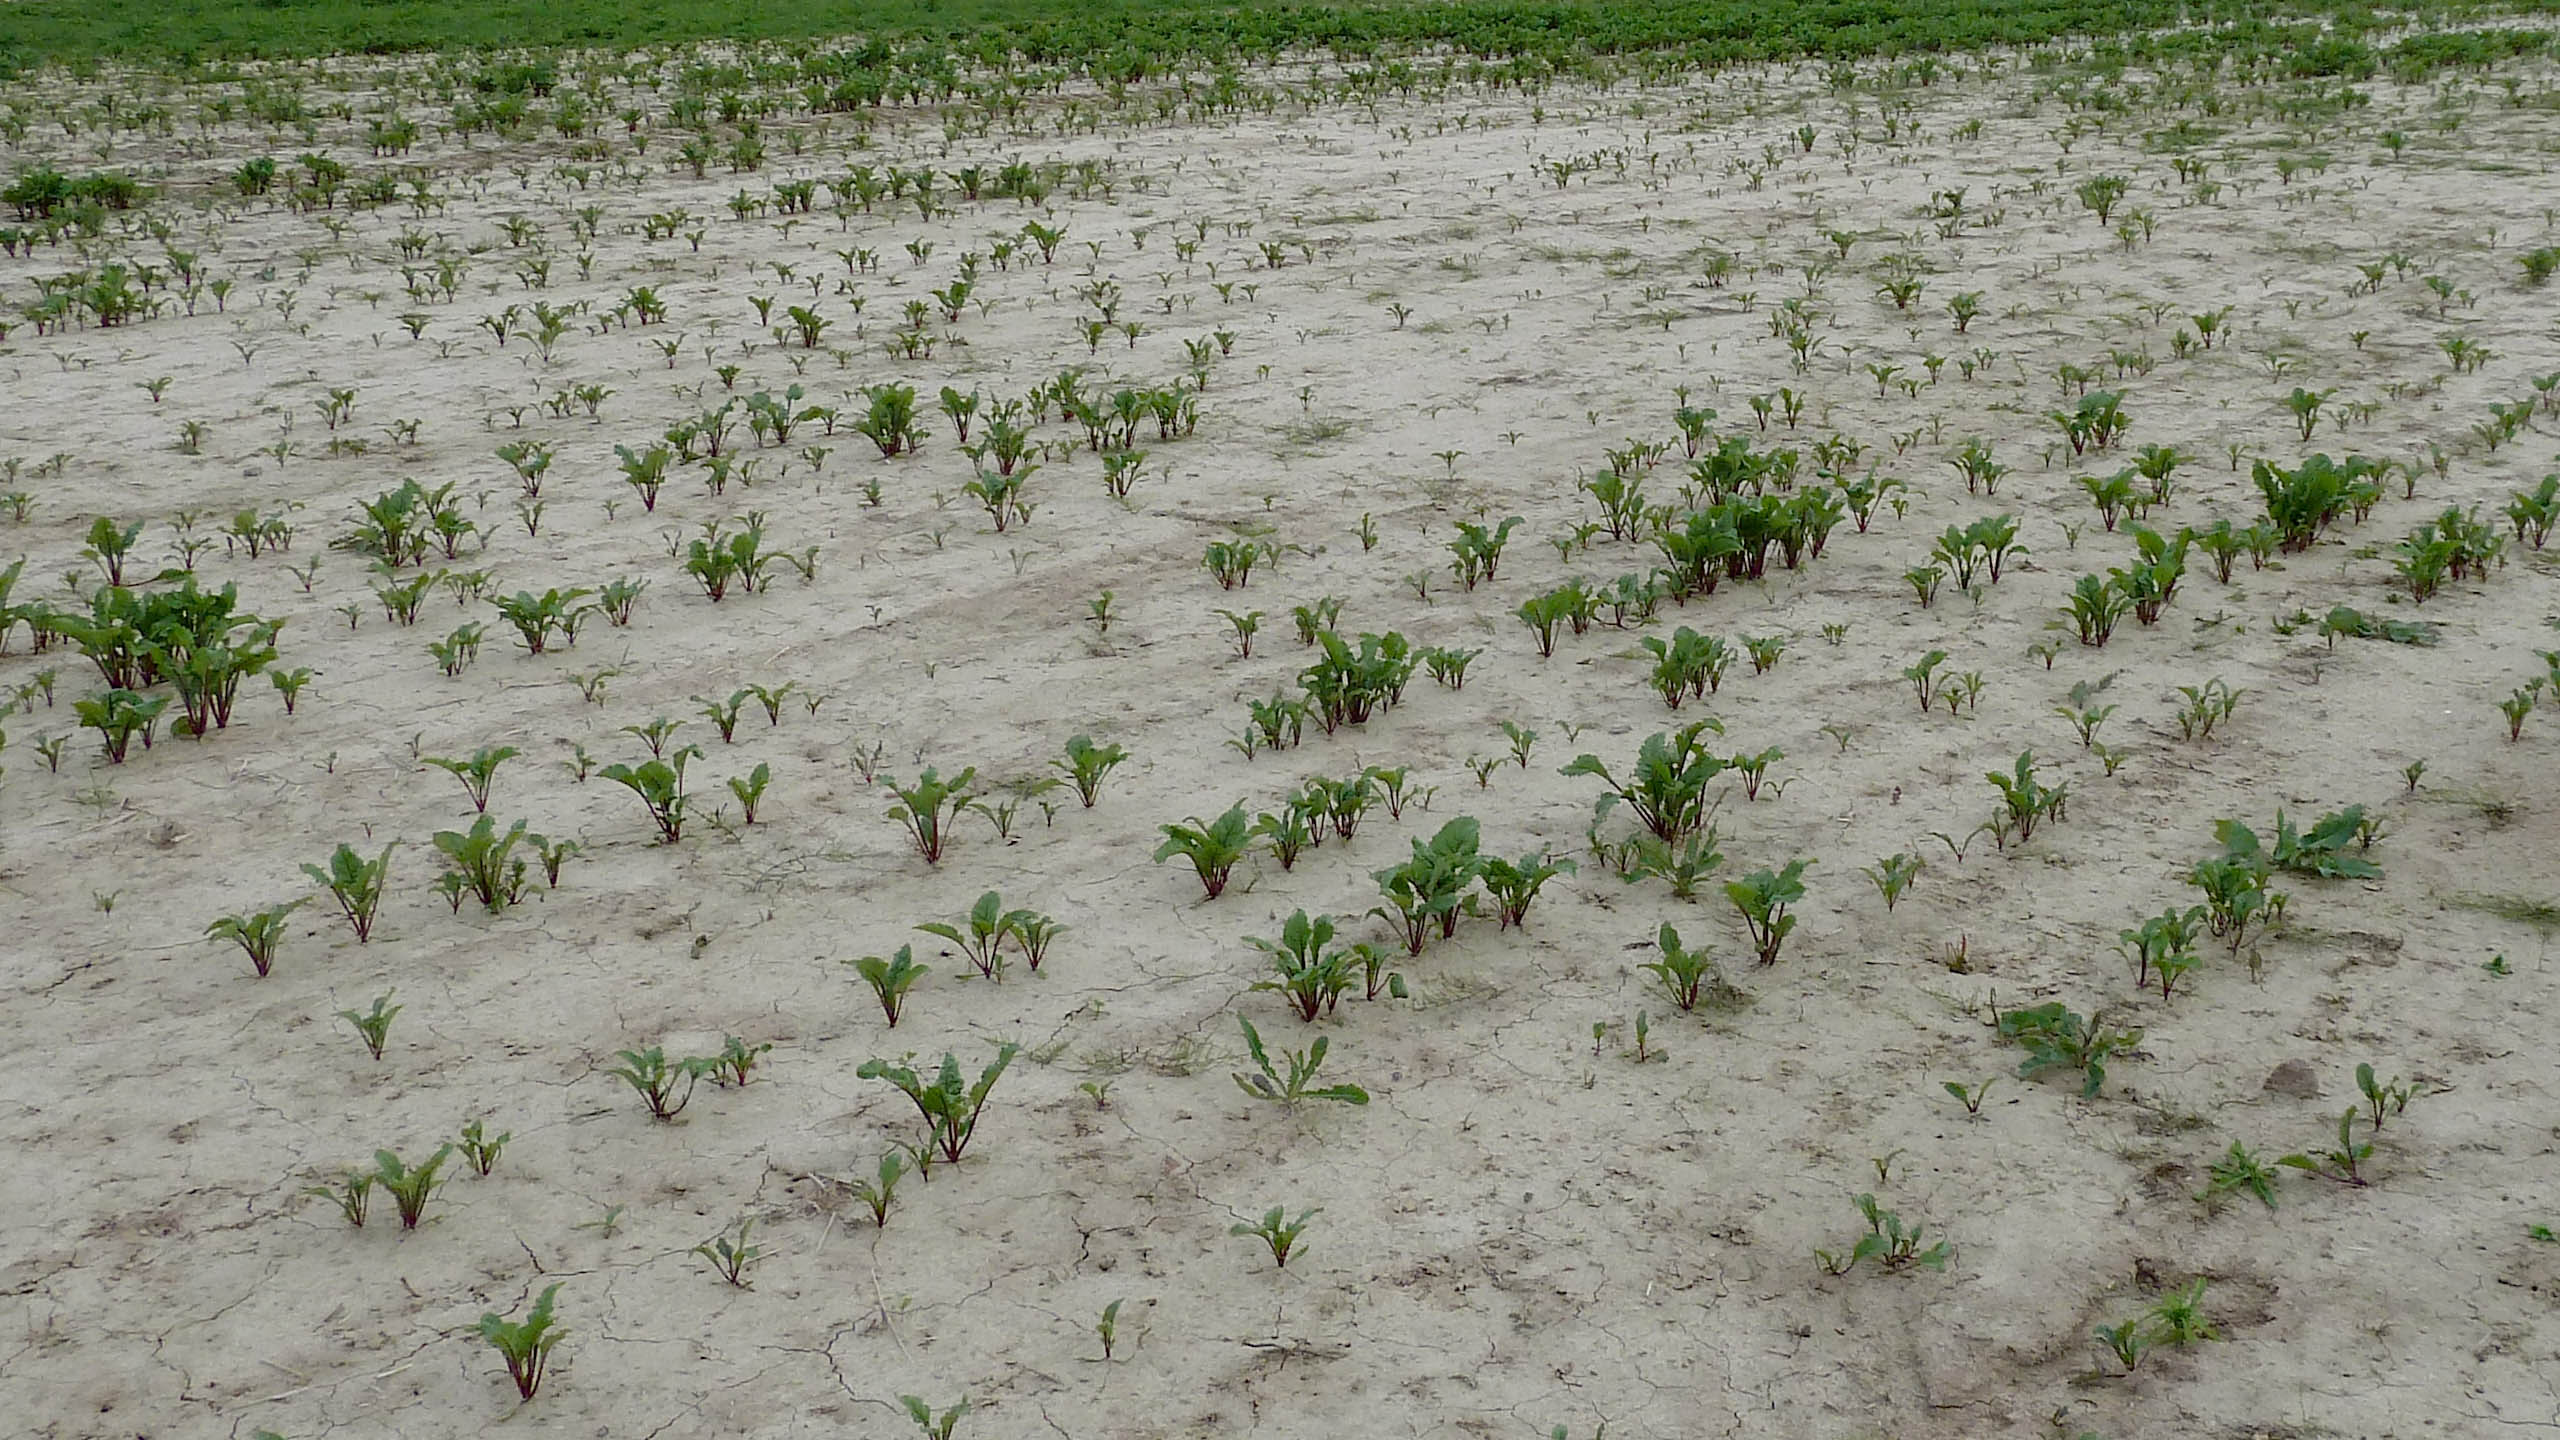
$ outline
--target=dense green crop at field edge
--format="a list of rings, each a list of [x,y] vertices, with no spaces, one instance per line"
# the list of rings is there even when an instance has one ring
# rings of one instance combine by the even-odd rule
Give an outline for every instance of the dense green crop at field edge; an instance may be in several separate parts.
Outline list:
[[[1012,53],[1043,60],[1097,57],[1256,56],[1311,46],[1355,54],[1439,44],[1484,55],[1671,49],[1703,62],[1968,47],[2193,24],[2317,19],[2351,34],[2397,23],[2437,24],[2469,14],[2549,11],[2559,0],[2441,5],[2383,15],[2361,5],[2323,0],[2281,5],[2231,0],[1890,0],[1467,0],[1452,4],[1219,4],[1193,0],[1091,0],[1070,8],[1008,0],[763,0],[744,6],[697,0],[592,0],[578,4],[496,0],[13,0],[0,13],[0,67],[125,61],[185,63],[220,59],[506,47],[635,47],[722,39],[792,41],[859,33],[885,45],[933,41],[990,60]]]

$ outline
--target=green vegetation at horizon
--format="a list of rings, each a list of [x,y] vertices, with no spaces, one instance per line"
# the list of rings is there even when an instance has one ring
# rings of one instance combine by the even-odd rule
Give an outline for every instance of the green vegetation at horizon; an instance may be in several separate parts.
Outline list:
[[[2252,0],[1489,0],[1448,3],[1233,3],[1229,0],[1093,0],[1068,10],[1016,0],[762,0],[752,6],[717,6],[701,0],[596,0],[576,5],[503,0],[11,0],[0,33],[0,71],[50,63],[81,66],[110,61],[186,64],[228,59],[507,48],[628,48],[723,40],[792,42],[856,34],[891,45],[945,44],[983,61],[1017,53],[1035,60],[1260,55],[1316,46],[1351,55],[1437,44],[1484,57],[1666,49],[1696,63],[1964,48],[2204,23],[2262,25],[2291,20],[2324,20],[2341,33],[2309,48],[2312,66],[2354,65],[2355,36],[2401,23],[2439,24],[2468,15],[2550,13],[2560,0],[2485,5],[2466,0],[2388,17],[2344,0],[2273,4]]]

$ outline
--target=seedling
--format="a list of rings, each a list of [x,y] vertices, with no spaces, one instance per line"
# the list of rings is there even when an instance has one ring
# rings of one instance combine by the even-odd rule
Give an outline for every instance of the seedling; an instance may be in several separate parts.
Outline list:
[[[1483,861],[1480,877],[1487,891],[1495,900],[1499,919],[1498,928],[1508,928],[1524,924],[1526,913],[1546,883],[1557,875],[1574,873],[1577,867],[1570,859],[1552,857],[1542,851],[1522,856],[1516,863],[1496,858]]]
[[[1196,816],[1181,824],[1168,824],[1160,827],[1166,838],[1153,854],[1157,864],[1179,854],[1192,864],[1208,899],[1215,900],[1224,890],[1233,868],[1249,850],[1254,825],[1240,803],[1213,821],[1205,821]]]
[[[1253,991],[1281,993],[1304,1021],[1311,1022],[1337,1004],[1341,994],[1352,985],[1354,957],[1350,950],[1331,947],[1335,926],[1330,916],[1309,917],[1303,909],[1291,913],[1278,940],[1247,936],[1244,942],[1267,956],[1274,974],[1252,984]]]
[[[403,1007],[389,1003],[393,991],[387,991],[374,999],[368,1011],[360,1012],[350,1009],[338,1012],[339,1017],[348,1021],[357,1032],[374,1060],[382,1059],[391,1023]]]
[[[653,1119],[663,1122],[672,1120],[687,1107],[698,1082],[707,1071],[710,1062],[700,1057],[668,1061],[661,1046],[652,1046],[645,1050],[625,1050],[617,1052],[618,1065],[605,1069],[605,1074],[623,1081],[643,1099]]]
[[[360,944],[367,943],[387,881],[388,863],[396,844],[386,845],[375,859],[367,862],[351,847],[341,843],[329,859],[327,869],[307,863],[302,867],[305,873],[327,888],[354,930]]]
[[[1112,1360],[1117,1332],[1117,1320],[1124,1301],[1116,1298],[1103,1308],[1095,1327],[1103,1352],[1103,1359],[1106,1363]]]
[[[454,1151],[454,1145],[444,1144],[425,1161],[413,1167],[405,1165],[393,1151],[376,1151],[376,1180],[383,1190],[393,1197],[404,1229],[415,1229],[421,1220],[428,1198],[438,1186],[438,1173]]]
[[[2356,1107],[2351,1106],[2344,1110],[2338,1123],[2336,1148],[2289,1154],[2280,1158],[2278,1164],[2350,1186],[2363,1187],[2368,1183],[2361,1172],[2361,1162],[2372,1156],[2374,1148],[2370,1141],[2359,1143],[2353,1138],[2352,1127],[2357,1115]]]
[[[475,1118],[466,1122],[462,1128],[458,1144],[466,1161],[477,1174],[485,1178],[492,1173],[502,1151],[512,1137],[511,1132],[502,1132],[494,1137],[486,1136],[483,1121]]]
[[[2397,1077],[2388,1084],[2379,1083],[2370,1063],[2359,1063],[2356,1072],[2356,1081],[2359,1091],[2366,1099],[2371,1126],[2377,1132],[2382,1128],[2386,1113],[2396,1116],[2404,1112],[2406,1105],[2420,1093],[2416,1085],[2400,1081]]]
[[[886,785],[896,799],[888,814],[906,828],[916,849],[929,865],[938,864],[946,844],[948,827],[976,795],[971,788],[977,774],[972,766],[946,781],[934,767],[926,767],[913,784],[902,786],[890,778]]]
[[[1282,1052],[1287,1065],[1286,1078],[1273,1065],[1258,1032],[1249,1019],[1238,1017],[1257,1074],[1232,1073],[1232,1078],[1246,1094],[1291,1107],[1306,1099],[1328,1100],[1355,1105],[1367,1105],[1370,1096],[1362,1087],[1346,1083],[1316,1088],[1312,1083],[1327,1054],[1329,1041],[1318,1035],[1307,1050]]]
[[[2151,1336],[2141,1316],[2111,1326],[2101,1327],[2094,1332],[2095,1337],[2108,1351],[2128,1374],[2136,1369],[2142,1356],[2150,1348]]]
[[[1105,776],[1128,758],[1127,750],[1116,744],[1096,747],[1089,736],[1078,734],[1066,743],[1064,760],[1051,761],[1051,766],[1069,777],[1085,809],[1096,804]]]
[[[725,1232],[693,1248],[691,1253],[704,1258],[727,1283],[741,1289],[753,1288],[745,1277],[747,1270],[766,1253],[763,1248],[750,1243],[749,1238],[754,1222],[752,1217],[741,1217],[732,1232]]]
[[[1989,1090],[1996,1081],[1996,1077],[1991,1077],[1969,1087],[1960,1082],[1950,1081],[1942,1082],[1942,1089],[1963,1104],[1969,1116],[1978,1117]]]
[[[1864,868],[1863,872],[1871,879],[1885,903],[1889,914],[1925,866],[1923,858],[1912,852],[1901,852],[1878,859],[1876,865]]]
[[[542,1292],[522,1322],[510,1322],[494,1312],[484,1313],[478,1324],[479,1334],[499,1351],[522,1400],[530,1400],[541,1386],[552,1351],[566,1332],[554,1323],[554,1301],[561,1284],[555,1282]]]
[[[2002,1012],[1997,1016],[2000,1037],[2027,1049],[2028,1055],[2017,1068],[2018,1078],[2029,1078],[2049,1068],[2080,1072],[2083,1098],[2094,1097],[2104,1083],[2106,1059],[2131,1052],[2141,1039],[2140,1030],[2112,1030],[2105,1025],[2103,1010],[2085,1019],[2056,1001],[2039,1006]]]
[[[690,800],[685,787],[685,771],[690,761],[703,753],[698,746],[686,745],[654,757],[636,767],[618,763],[607,765],[596,772],[600,777],[626,787],[641,800],[664,843],[671,844],[680,839]]]
[[[331,1201],[352,1226],[361,1228],[366,1221],[372,1189],[377,1179],[377,1173],[350,1169],[337,1185],[324,1185],[305,1187],[304,1194],[323,1197]]]
[[[1265,1213],[1259,1222],[1251,1224],[1238,1223],[1230,1228],[1230,1236],[1256,1238],[1264,1243],[1278,1268],[1284,1268],[1314,1216],[1321,1213],[1321,1207],[1303,1209],[1293,1221],[1285,1218],[1285,1207],[1275,1206]]]
[[[950,1440],[958,1420],[971,1406],[965,1398],[936,1416],[929,1405],[918,1397],[906,1394],[901,1400],[911,1418],[924,1433],[928,1440]]]
[[[1817,1248],[1815,1255],[1826,1274],[1845,1275],[1861,1260],[1872,1259],[1890,1272],[1914,1265],[1941,1271],[1953,1253],[1949,1243],[1942,1240],[1924,1250],[1919,1246],[1925,1227],[1917,1224],[1906,1225],[1897,1213],[1883,1209],[1872,1194],[1860,1194],[1853,1202],[1870,1228],[1844,1257]]]
[[[850,962],[864,981],[870,985],[883,1010],[889,1027],[896,1028],[907,991],[928,972],[929,967],[913,963],[911,946],[901,946],[893,957],[867,956]]]
[[[1693,950],[1685,948],[1674,926],[1665,923],[1658,932],[1657,943],[1662,957],[1639,967],[1654,976],[1665,993],[1679,1009],[1685,1012],[1693,1011],[1709,987],[1721,989],[1724,983],[1710,947],[1703,945]]]
[[[848,1187],[873,1213],[875,1228],[883,1228],[898,1184],[905,1175],[912,1172],[904,1152],[898,1148],[883,1153],[876,1169],[876,1179],[848,1181]]]
[[[2235,1140],[2222,1158],[2208,1167],[2209,1183],[2197,1198],[2204,1200],[2244,1190],[2257,1198],[2270,1210],[2276,1209],[2275,1174],[2239,1141]]]
[[[957,1164],[973,1138],[989,1092],[1019,1051],[1017,1043],[1005,1042],[974,1083],[965,1082],[955,1056],[947,1052],[935,1080],[926,1083],[908,1066],[878,1059],[868,1060],[857,1071],[858,1078],[885,1080],[907,1095],[926,1123],[929,1145],[939,1148],[942,1159]]]
[[[455,881],[457,894],[465,891],[477,897],[490,914],[500,912],[520,899],[529,880],[526,861],[511,854],[518,843],[529,839],[538,848],[546,843],[541,836],[526,836],[526,822],[520,819],[500,835],[491,816],[480,814],[467,832],[439,831],[431,837]]]
[[[714,1055],[703,1057],[697,1062],[716,1085],[725,1088],[733,1085],[742,1087],[749,1083],[752,1074],[762,1056],[774,1049],[770,1042],[750,1046],[738,1036],[724,1036],[723,1049]]]
[[[1795,929],[1796,919],[1788,910],[1806,894],[1800,877],[1813,860],[1796,858],[1779,871],[1761,870],[1725,886],[1725,893],[1747,925],[1761,966],[1775,964],[1786,937]]]
[[[1003,947],[1026,921],[1042,919],[1029,910],[1005,911],[999,893],[990,890],[981,895],[964,921],[967,931],[943,922],[922,923],[913,928],[945,939],[958,946],[983,977],[1001,983],[1005,962]]]
[[[248,915],[229,915],[221,917],[208,926],[205,934],[209,939],[233,941],[245,953],[259,978],[267,978],[286,932],[286,921],[309,897],[304,897]]]

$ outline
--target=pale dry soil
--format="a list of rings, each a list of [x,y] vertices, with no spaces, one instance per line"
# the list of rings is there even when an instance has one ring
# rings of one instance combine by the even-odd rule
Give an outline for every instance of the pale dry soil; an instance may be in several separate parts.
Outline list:
[[[2273,120],[2228,121],[2199,151],[2225,186],[2208,204],[2130,115],[2066,156],[2016,70],[1909,92],[1920,134],[1838,153],[1844,117],[1811,70],[1731,74],[1685,88],[1284,109],[1231,122],[945,141],[938,120],[892,118],[864,154],[777,139],[757,190],[855,162],[1108,158],[1115,196],[1051,200],[1069,238],[1052,264],[984,268],[976,307],[928,361],[884,352],[894,313],[1038,211],[965,204],[920,224],[910,208],[786,231],[722,203],[740,181],[679,175],[571,189],[553,147],[430,140],[409,161],[448,185],[446,207],[309,218],[223,198],[241,157],[302,146],[235,127],[187,155],[126,150],[118,161],[167,178],[161,211],[239,287],[226,311],[36,338],[0,349],[0,455],[70,456],[0,552],[28,557],[21,596],[61,595],[90,515],[143,519],[158,564],[177,514],[295,504],[292,551],[199,560],[317,673],[296,717],[258,687],[229,731],[106,766],[88,737],[51,774],[33,752],[95,682],[77,655],[30,656],[18,635],[0,681],[59,670],[61,695],[11,719],[1,829],[0,1393],[14,1434],[602,1436],[908,1433],[899,1395],[972,1403],[963,1436],[2527,1436],[2560,1428],[2549,932],[2524,909],[2560,888],[2548,711],[2508,744],[2492,702],[2538,672],[2560,605],[2533,552],[2414,611],[2443,630],[2433,649],[2279,633],[2274,621],[2340,603],[2411,618],[2389,592],[2388,543],[2446,504],[2493,514],[2551,453],[2549,419],[2490,455],[2464,443],[2489,404],[2560,363],[2550,292],[2519,287],[2514,255],[2550,240],[2550,115],[2473,85],[2458,130],[2433,94],[2386,86],[2304,148],[2331,158],[2280,184]],[[1329,1076],[1374,1094],[1294,1114],[1228,1080],[1251,1016],[1275,1042],[1311,1034],[1248,987],[1290,910],[1381,940],[1370,873],[1458,814],[1494,851],[1582,853],[1596,785],[1557,773],[1580,750],[1623,765],[1640,740],[1700,713],[1742,750],[1780,746],[1783,789],[1721,808],[1725,875],[1815,856],[1802,923],[1775,966],[1758,968],[1715,885],[1691,905],[1584,864],[1531,913],[1525,934],[1483,920],[1401,965],[1409,1000],[1349,1001],[1321,1025]],[[1671,716],[1628,657],[1635,637],[1604,627],[1541,660],[1511,611],[1568,574],[1606,579],[1653,562],[1604,537],[1564,558],[1547,542],[1592,513],[1576,486],[1625,437],[1670,439],[1675,385],[1719,428],[1808,447],[1834,430],[1911,487],[1909,511],[1661,621],[1789,640],[1768,672]],[[1237,336],[1127,505],[1061,458],[1032,482],[1037,513],[1000,536],[959,492],[969,464],[935,416],[921,457],[881,462],[850,432],[758,453],[755,483],[716,498],[682,472],[652,516],[631,502],[612,461],[721,397],[709,352],[742,368],[735,393],[894,382],[1016,395],[1068,365],[1156,385],[1184,372],[1184,339]],[[2194,455],[2159,526],[2256,513],[2225,451],[2457,453],[2414,500],[2223,587],[2199,558],[2176,605],[2101,650],[2031,656],[2073,578],[2125,561],[2073,478],[2121,456],[2047,456],[2056,364],[2145,349],[2129,440]],[[485,498],[484,544],[500,592],[647,575],[627,629],[591,624],[574,649],[526,657],[498,635],[460,677],[440,676],[424,643],[469,617],[440,595],[414,629],[385,620],[359,558],[327,550],[360,499],[408,477]],[[2215,821],[2367,805],[2388,819],[2380,882],[2290,880],[2292,910],[2254,957],[2216,948],[2178,996],[2135,994],[2116,932],[2175,903]],[[1359,729],[1247,761],[1225,742],[1302,665],[1291,605],[1343,597],[1342,627],[1484,648],[1461,692],[1417,679],[1401,706]],[[1431,798],[1282,873],[1266,856],[1210,903],[1181,867],[1150,863],[1158,828],[1306,776],[1412,767]],[[877,746],[887,773],[1041,774],[1072,733],[1127,745],[1133,756],[1090,809],[1027,805],[1010,841],[976,815],[928,869],[850,762]],[[908,1183],[878,1232],[840,1183],[916,1132],[907,1102],[854,1076],[873,1055],[1022,1055],[963,1164]],[[491,812],[589,847],[555,891],[495,918],[443,904],[429,837],[471,815],[458,786],[414,758],[507,743]],[[706,748],[681,843],[655,844],[638,804],[567,759],[635,759],[622,727],[786,679],[825,701]],[[2367,1189],[2287,1175],[2277,1208],[2199,1205],[2205,1166],[2236,1138],[2268,1157],[2324,1140],[2366,1060],[2428,1092],[2380,1134]],[[415,1158],[471,1116],[513,1135],[494,1176],[455,1175],[417,1231],[352,1229],[304,1190],[386,1145]],[[2053,998],[2148,1032],[2084,1101],[2075,1085],[2002,1078],[1974,1120],[1942,1083],[2009,1075],[1983,1010]],[[200,936],[213,917],[308,892],[300,867],[341,843],[400,843],[380,930],[367,946],[320,903],[299,912],[272,978]],[[758,510],[818,576],[714,605],[694,590],[663,534]],[[982,890],[1069,927],[1038,974],[996,987],[909,927],[958,916]],[[705,1088],[671,1125],[602,1072],[616,1050],[772,1042],[743,1090]],[[1919,609],[1901,577],[1947,524],[2010,509],[2033,550],[1994,587]],[[566,1341],[546,1392],[522,1408],[473,1329],[559,1281]],[[1824,1277],[1865,1190],[1954,1246],[1945,1272]],[[674,313],[666,328],[574,327],[548,365],[475,318],[537,297],[605,308],[652,284]],[[2103,1367],[2090,1332],[2207,1278],[2218,1341]],[[1964,836],[1993,799],[1982,773],[2032,748],[2068,819],[1998,854]],[[1675,1014],[1638,969],[1666,920],[1723,955],[1736,1003]],[[391,238],[413,224],[486,251],[411,341]],[[1862,234],[1821,284],[1824,347],[1790,371],[1768,312],[1832,251],[1827,229]],[[935,969],[890,1033],[844,961],[916,943]],[[2067,188],[2088,173],[2134,176],[2158,230],[2127,253]],[[1453,520],[1523,516],[1498,577],[1471,593],[1447,571]],[[1941,647],[1985,684],[1976,710],[1922,717],[1899,672]],[[2052,712],[2075,681],[2122,705],[2102,736],[2130,755],[2111,777]],[[1227,1231],[1271,1205],[1322,1208],[1284,1271]],[[1267,526],[1277,564],[1222,594],[1199,563],[1206,542]],[[493,449],[514,438],[557,446],[537,538]],[[751,293],[808,300],[842,358],[775,347]],[[1101,277],[1149,328],[1087,356],[1075,287]],[[2278,398],[2297,383],[2380,404],[2304,446]],[[1996,352],[1975,379],[1880,392],[1864,365]],[[2246,690],[2235,719],[2185,744],[2170,721],[2181,684]],[[731,1289],[690,1251],[743,1216],[769,1254]],[[498,226],[538,219],[556,261],[549,291],[523,291]],[[1944,462],[1980,435],[2018,468],[1996,498],[1967,494]],[[404,1007],[378,1064],[336,1013],[390,989]],[[313,404],[346,385],[371,454],[329,456]],[[1883,255],[1908,249],[1932,270],[1909,314],[1872,296]],[[723,779],[771,766],[754,827],[708,822]],[[501,409],[587,383],[615,392],[593,421]],[[2233,335],[2209,354],[2171,354],[2179,317],[2230,305]],[[1890,915],[1859,871],[1915,850],[1930,862]],[[1755,428],[1746,397],[1789,385],[1812,400],[1799,429]],[[1941,240],[1920,213],[1934,190],[1997,216]],[[603,207],[591,278],[577,278],[568,212]],[[679,205],[707,218],[699,253],[639,219]],[[2418,269],[2361,297],[2355,264],[2407,251]],[[1501,719],[1539,732],[1526,767],[1464,768],[1505,751]],[[836,248],[876,248],[857,322]],[[1734,165],[1823,134],[1756,188]],[[2469,335],[2496,357],[2450,376],[2438,341]],[[68,267],[62,252],[0,266],[0,288]],[[1940,307],[1978,289],[1986,314],[1956,337]],[[1249,659],[1218,608],[1265,612]],[[2441,317],[2419,274],[2473,293]],[[201,456],[175,452],[185,419],[211,427]],[[600,706],[568,679],[618,669]],[[1601,156],[1557,189],[1543,162]],[[1093,1323],[1125,1302],[1106,1364]],[[1729,283],[1705,283],[1710,250],[1735,254]]]

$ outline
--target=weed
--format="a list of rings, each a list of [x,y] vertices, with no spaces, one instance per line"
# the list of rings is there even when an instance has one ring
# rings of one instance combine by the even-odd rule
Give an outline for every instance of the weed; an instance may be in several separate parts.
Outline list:
[[[2202,1200],[2244,1190],[2258,1199],[2270,1210],[2276,1209],[2275,1174],[2239,1141],[2234,1140],[2222,1158],[2208,1166],[2208,1187],[2197,1197]]]
[[[1861,1194],[1852,1201],[1870,1228],[1844,1256],[1818,1249],[1814,1254],[1826,1274],[1845,1275],[1860,1261],[1872,1259],[1889,1272],[1915,1266],[1942,1271],[1952,1254],[1951,1244],[1942,1240],[1924,1249],[1920,1246],[1925,1226],[1905,1223],[1896,1212],[1883,1209],[1873,1194]]]
[[[1366,1106],[1369,1094],[1357,1085],[1345,1083],[1319,1087],[1312,1084],[1330,1047],[1327,1039],[1319,1034],[1307,1050],[1282,1052],[1288,1070],[1285,1076],[1272,1064],[1259,1033],[1248,1018],[1238,1017],[1251,1059],[1257,1068],[1257,1074],[1233,1073],[1231,1078],[1247,1095],[1292,1107],[1309,1098]]]
[[[2358,1111],[2352,1105],[2342,1112],[2337,1128],[2337,1143],[2334,1149],[2292,1153],[2280,1158],[2278,1164],[2360,1189],[2368,1183],[2361,1170],[2361,1163],[2372,1156],[2374,1148],[2370,1141],[2358,1142],[2353,1138],[2352,1129]]]
[[[1989,1092],[1997,1077],[1990,1077],[1972,1086],[1953,1081],[1942,1082],[1943,1090],[1963,1104],[1968,1115],[1978,1117]]]
[[[2029,1053],[2016,1069],[2019,1078],[2029,1078],[2047,1069],[2075,1071],[2081,1075],[2083,1098],[2095,1097],[2103,1084],[2107,1059],[2130,1052],[2141,1040],[2141,1031],[2108,1029],[2102,1010],[2085,1019],[2056,1001],[2038,1006],[2001,1012],[1997,1018],[2000,1037],[2025,1048]]]

